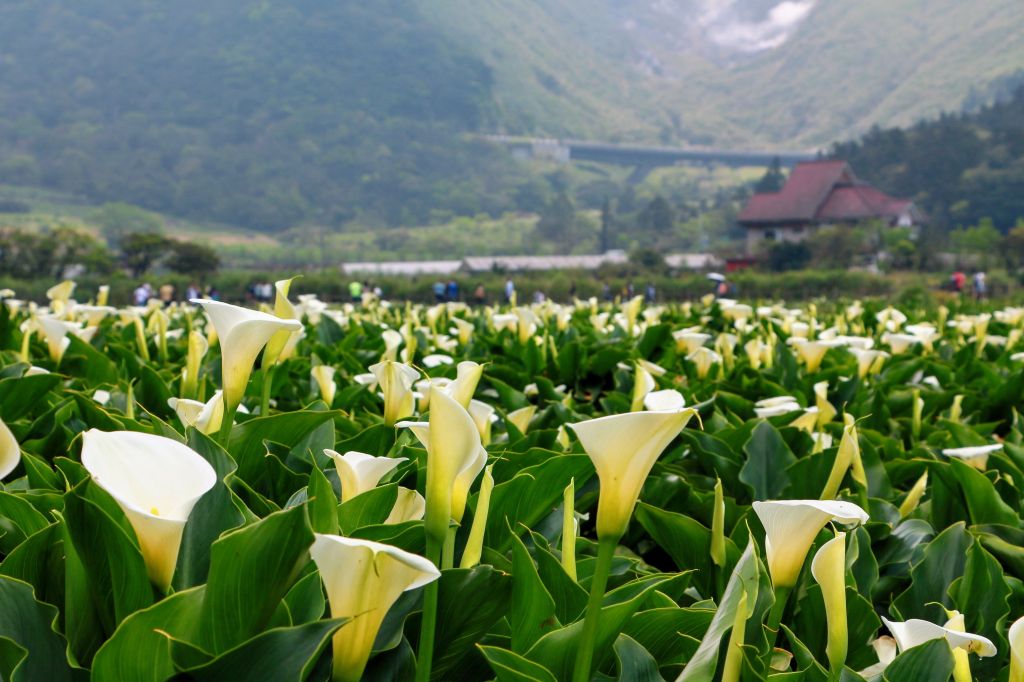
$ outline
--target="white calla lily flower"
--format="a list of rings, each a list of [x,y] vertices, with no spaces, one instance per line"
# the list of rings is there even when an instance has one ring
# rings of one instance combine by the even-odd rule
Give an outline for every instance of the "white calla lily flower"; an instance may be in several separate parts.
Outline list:
[[[311,368],[311,376],[316,383],[321,397],[329,408],[333,403],[337,388],[336,382],[334,380],[335,368],[329,365],[318,365]]]
[[[0,481],[8,475],[17,467],[21,460],[21,454],[19,445],[13,434],[1,418],[0,421]]]
[[[986,468],[989,455],[1003,449],[1003,445],[999,443],[980,446],[974,446],[954,448],[948,448],[941,451],[944,456],[958,459],[969,465],[982,471]]]
[[[325,449],[324,453],[334,461],[341,485],[341,502],[347,502],[355,497],[376,487],[382,478],[396,469],[406,458],[379,457],[354,451],[345,452],[344,456],[331,449]]]
[[[421,587],[439,578],[441,573],[426,559],[389,545],[370,541],[331,535],[318,534],[309,552],[318,569],[328,597],[332,617],[352,618],[333,635],[333,679],[342,682],[355,682],[361,679],[379,629],[388,611],[403,592]]]
[[[384,423],[390,425],[394,424],[399,420],[412,415],[415,407],[415,401],[412,388],[420,375],[416,369],[405,364],[391,361],[384,361],[374,365],[369,368],[375,377],[384,396]]]
[[[645,410],[655,412],[666,411],[677,412],[681,410],[685,407],[685,398],[680,392],[674,389],[666,389],[650,392],[644,397],[643,406]]]
[[[222,386],[227,411],[232,412],[242,400],[256,359],[270,339],[278,332],[296,332],[302,329],[301,323],[293,319],[282,319],[272,315],[213,300],[197,299],[191,302],[201,305],[209,317],[217,334],[221,348],[222,364]]]
[[[945,639],[952,648],[964,649],[981,657],[988,657],[996,654],[997,650],[991,640],[976,634],[961,632],[920,619],[911,619],[903,622],[891,621],[882,616],[883,622],[895,639],[901,653],[909,649],[935,639]]]
[[[1010,668],[1008,682],[1024,682],[1024,616],[1015,620],[1010,627],[1008,633],[1008,637],[1010,648]]]
[[[574,431],[593,462],[600,481],[600,493],[598,505],[597,530],[599,538],[619,538],[624,534],[643,485],[657,459],[697,412],[692,408],[673,412],[635,412],[607,416],[569,425]]]
[[[777,587],[789,588],[795,584],[808,552],[818,533],[830,520],[846,525],[867,523],[869,516],[863,509],[854,503],[841,501],[805,500],[778,500],[774,501],[754,501],[753,508],[766,532],[766,553],[773,584]]]
[[[396,502],[384,524],[395,524],[407,521],[418,520],[422,519],[424,515],[426,506],[425,498],[417,491],[401,487],[397,490]]]
[[[530,424],[537,410],[537,406],[533,405],[528,406],[509,412],[506,416],[508,421],[512,423],[521,434],[526,434]]]
[[[138,539],[151,581],[160,589],[166,591],[172,579],[185,525],[194,506],[204,494],[216,484],[217,476],[212,466],[193,450],[174,440],[160,436],[129,431],[107,432],[92,429],[84,433],[81,460],[95,482],[112,496],[124,512]]]

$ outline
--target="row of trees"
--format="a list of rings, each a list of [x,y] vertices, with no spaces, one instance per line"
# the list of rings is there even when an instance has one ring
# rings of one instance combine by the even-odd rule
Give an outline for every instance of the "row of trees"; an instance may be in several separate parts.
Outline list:
[[[173,272],[202,279],[216,272],[220,264],[219,256],[210,247],[193,242],[170,239],[160,234],[149,232],[130,232],[122,235],[116,249],[109,248],[101,241],[81,230],[67,225],[60,225],[35,232],[8,228],[0,230],[0,273],[19,279],[60,279],[73,270],[93,274],[111,274],[121,266],[137,278],[159,265]]]

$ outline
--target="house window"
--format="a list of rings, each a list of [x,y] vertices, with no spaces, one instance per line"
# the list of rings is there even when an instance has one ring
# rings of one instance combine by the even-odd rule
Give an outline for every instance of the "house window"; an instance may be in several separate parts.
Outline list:
[[[764,239],[766,240],[773,241],[777,239],[777,235],[775,230],[766,230],[764,234]]]

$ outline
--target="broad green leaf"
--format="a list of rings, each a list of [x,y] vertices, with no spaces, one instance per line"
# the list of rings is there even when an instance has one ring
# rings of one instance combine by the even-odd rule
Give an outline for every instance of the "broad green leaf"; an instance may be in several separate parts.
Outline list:
[[[299,571],[308,560],[308,549],[315,538],[307,523],[304,507],[295,508],[275,513],[250,526],[230,532],[212,545],[209,577],[202,611],[200,637],[195,643],[215,655],[229,650],[258,633],[268,623],[279,603],[291,586]]]
[[[498,682],[557,682],[555,677],[543,666],[511,651],[492,646],[481,645],[480,649],[486,658],[495,675]]]
[[[902,620],[914,618],[929,619],[932,615],[926,604],[937,602],[949,609],[954,605],[947,591],[955,579],[963,575],[968,550],[973,541],[965,529],[963,523],[958,523],[946,529],[927,545],[920,560],[911,568],[911,585],[894,600],[893,606]]]
[[[508,616],[511,628],[511,640],[512,650],[516,653],[524,653],[545,633],[554,629],[560,625],[555,615],[555,603],[542,582],[526,547],[518,536],[512,535],[513,575],[513,584],[511,600],[511,611]]]
[[[59,376],[52,374],[39,375],[4,379],[0,380],[0,419],[9,424],[27,414],[35,407],[42,403],[45,395],[59,385],[61,381]]]
[[[321,652],[329,645],[332,635],[350,619],[344,618],[315,621],[292,627],[275,628],[261,633],[200,666],[180,669],[186,678],[200,682],[220,682],[224,680],[260,682],[274,680],[301,682],[307,678]],[[172,659],[174,655],[176,643],[172,642]]]
[[[486,669],[486,665],[475,645],[496,623],[508,613],[512,587],[512,577],[489,566],[482,565],[469,569],[452,569],[444,571],[439,581],[439,600],[433,671],[433,678],[440,679],[469,676],[469,669]]]
[[[56,682],[87,679],[85,671],[71,667],[65,652],[67,644],[54,628],[58,620],[57,608],[36,601],[31,585],[6,576],[0,577],[0,637],[14,643],[21,650],[16,663],[10,656],[0,657],[0,676],[12,682],[32,682],[39,681]]]
[[[265,440],[293,447],[305,438],[315,429],[341,413],[329,411],[316,411],[302,410],[264,417],[258,417],[234,426],[232,430],[228,450],[238,464],[237,475],[251,483],[259,481],[263,473],[262,461],[266,454]]]
[[[310,469],[309,482],[307,488],[307,496],[310,520],[310,524],[314,532],[325,534],[337,534],[339,516],[338,501],[330,482],[319,468],[315,466]]]
[[[628,635],[620,634],[614,645],[614,650],[618,663],[618,681],[623,682],[664,682],[659,670],[658,663],[646,649]]]
[[[779,499],[791,481],[786,470],[797,460],[776,428],[766,420],[757,424],[743,448],[747,456],[747,460],[740,471],[739,478],[750,489],[754,500],[764,500]]]
[[[953,668],[953,657],[948,643],[943,639],[936,639],[912,648],[902,653],[886,668],[883,678],[885,682],[944,682],[950,679]]]
[[[342,533],[347,536],[364,527],[383,524],[393,510],[397,497],[398,483],[391,483],[367,491],[334,508],[334,513]]]
[[[194,639],[197,633],[202,610],[205,585],[176,593],[148,608],[137,612],[128,617],[95,656],[92,668],[92,681],[97,682],[119,682],[123,680],[131,680],[141,682],[161,682],[172,676],[175,670],[171,657],[169,636],[184,640]]]

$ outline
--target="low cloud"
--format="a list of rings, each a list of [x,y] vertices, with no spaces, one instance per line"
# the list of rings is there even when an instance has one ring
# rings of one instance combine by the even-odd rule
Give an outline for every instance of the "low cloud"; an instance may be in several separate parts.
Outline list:
[[[807,17],[817,4],[818,0],[786,0],[777,4],[770,9],[766,18],[756,21],[744,20],[738,17],[736,10],[737,0],[706,0],[703,4],[699,22],[712,42],[722,47],[744,52],[756,52],[775,48],[785,43],[802,21]]]

